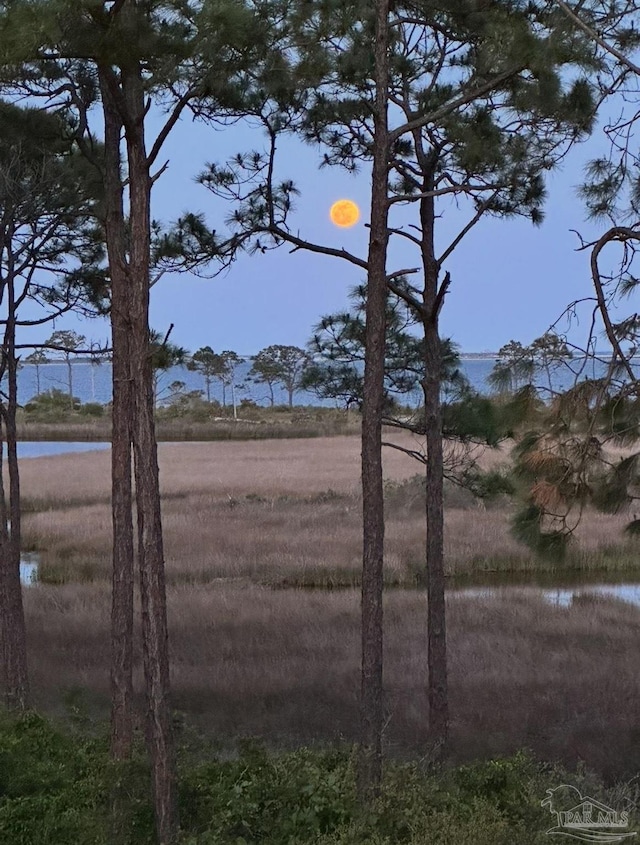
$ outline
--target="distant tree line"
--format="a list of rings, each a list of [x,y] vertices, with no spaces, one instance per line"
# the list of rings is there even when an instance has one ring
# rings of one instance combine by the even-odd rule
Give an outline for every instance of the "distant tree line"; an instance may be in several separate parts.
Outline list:
[[[236,388],[241,387],[237,382],[237,368],[246,360],[229,349],[216,354],[210,346],[203,347],[191,354],[185,348],[175,345],[155,331],[151,331],[151,362],[154,373],[154,395],[158,400],[158,379],[161,374],[177,366],[184,366],[190,371],[198,373],[204,378],[206,401],[212,401],[211,387],[214,382],[218,382],[222,389],[222,405],[226,406],[228,393],[233,395]],[[293,345],[271,345],[250,357],[251,367],[247,374],[248,381],[267,387],[267,400],[272,407],[275,403],[275,391],[278,387],[286,392],[288,406],[293,407],[296,392],[307,387],[306,378],[311,359],[307,351]],[[73,395],[73,357],[87,356],[86,338],[74,331],[61,331],[55,332],[29,355],[25,357],[24,363],[34,366],[36,377],[36,396],[42,392],[40,366],[58,361],[64,362],[67,368],[67,390],[71,403]],[[91,353],[90,362],[96,365],[110,358],[103,350],[97,348]],[[46,354],[47,350],[57,352],[56,358]]]

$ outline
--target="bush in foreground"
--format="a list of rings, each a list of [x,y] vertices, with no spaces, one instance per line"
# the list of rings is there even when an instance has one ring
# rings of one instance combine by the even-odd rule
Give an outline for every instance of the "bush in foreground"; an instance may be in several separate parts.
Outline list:
[[[632,794],[621,787],[609,791],[583,773],[569,774],[524,755],[429,774],[418,764],[389,764],[381,799],[366,812],[360,812],[356,801],[353,756],[337,750],[315,751],[307,749],[275,756],[250,743],[241,749],[237,759],[196,763],[187,752],[181,752],[180,806],[184,845],[424,845],[540,845],[549,840],[545,832],[555,821],[540,803],[547,790],[565,782],[617,809]],[[18,720],[0,719],[0,841],[5,845],[127,845],[153,843],[152,816],[147,769],[139,758],[126,766],[113,766],[108,760],[106,740],[84,739],[59,731],[34,713]],[[109,818],[109,806],[118,805],[118,821]]]

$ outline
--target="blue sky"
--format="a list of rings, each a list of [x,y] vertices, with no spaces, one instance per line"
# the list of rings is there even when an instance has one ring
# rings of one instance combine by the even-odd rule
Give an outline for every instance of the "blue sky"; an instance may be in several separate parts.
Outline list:
[[[588,252],[576,252],[577,238],[569,229],[597,231],[584,222],[584,209],[576,193],[585,162],[603,148],[604,143],[597,133],[588,143],[576,147],[561,169],[549,177],[545,223],[537,228],[525,220],[484,220],[469,235],[447,263],[453,283],[441,316],[441,333],[452,337],[464,351],[496,350],[511,338],[527,342],[543,333],[573,299],[591,295]],[[172,340],[192,351],[204,345],[251,354],[272,343],[304,345],[321,316],[347,307],[349,289],[365,279],[362,272],[341,260],[300,251],[292,254],[287,246],[265,255],[241,256],[228,272],[212,280],[181,275],[165,276],[152,291],[151,325],[163,333],[174,322]],[[368,231],[370,183],[366,169],[353,176],[338,168],[319,168],[319,151],[291,138],[280,149],[280,178],[292,178],[302,192],[290,221],[293,229],[311,240],[366,256]],[[204,212],[212,226],[222,230],[230,208],[194,181],[206,161],[223,161],[233,152],[265,147],[260,130],[241,125],[218,131],[186,119],[177,126],[167,143],[161,161],[168,160],[169,167],[154,187],[153,216],[166,222],[186,210]],[[363,210],[359,223],[351,229],[338,229],[329,221],[329,209],[334,200],[345,197],[355,200]],[[65,317],[55,328],[75,328],[93,340],[105,340],[108,335],[107,326],[98,322],[80,323]],[[451,202],[439,224],[444,244],[466,221]],[[392,247],[389,270],[416,263],[407,246]],[[571,334],[578,341],[586,324],[584,320]]]

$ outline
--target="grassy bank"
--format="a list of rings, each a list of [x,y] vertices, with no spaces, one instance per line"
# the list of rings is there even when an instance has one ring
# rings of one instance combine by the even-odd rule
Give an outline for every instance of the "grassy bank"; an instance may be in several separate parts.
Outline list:
[[[420,765],[389,765],[379,800],[364,812],[356,802],[353,758],[346,750],[316,752],[305,749],[283,755],[267,754],[256,746],[245,746],[234,759],[223,761],[213,755],[203,764],[182,745],[179,804],[182,826],[181,845],[379,845],[513,845],[540,845],[548,839],[545,832],[556,820],[541,803],[548,791],[568,782],[585,794],[615,808],[624,808],[638,797],[633,787],[606,788],[595,778],[540,764],[526,755],[428,774]],[[145,765],[141,760],[118,768],[108,762],[105,742],[83,740],[57,730],[33,715],[19,722],[0,722],[0,838],[4,845],[149,845],[153,842],[152,819]],[[109,803],[116,789],[120,795],[117,821],[110,818]],[[632,812],[627,829],[633,830],[639,821]],[[562,787],[554,800],[562,810]]]
[[[156,416],[157,438],[162,442],[284,439],[326,437],[359,432],[360,417],[357,412],[347,412],[331,408],[278,406],[273,408],[251,406],[240,409],[238,419],[234,419],[231,410],[215,407],[197,413],[186,411],[181,415],[170,409],[158,409]],[[25,441],[108,442],[111,438],[111,422],[108,409],[91,414],[85,413],[83,409],[99,409],[103,406],[81,406],[71,413],[65,405],[37,413],[20,411],[18,418],[18,439]]]

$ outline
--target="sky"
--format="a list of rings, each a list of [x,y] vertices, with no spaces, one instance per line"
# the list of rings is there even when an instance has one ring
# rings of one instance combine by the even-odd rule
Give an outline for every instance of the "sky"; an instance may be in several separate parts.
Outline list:
[[[588,252],[577,252],[578,240],[572,228],[588,234],[598,230],[585,222],[584,207],[577,194],[585,163],[607,146],[598,131],[587,143],[575,147],[560,169],[549,176],[545,223],[536,227],[524,219],[481,221],[442,268],[451,272],[452,282],[441,316],[441,334],[452,338],[464,352],[494,351],[513,338],[527,344],[557,320],[571,301],[591,295]],[[364,272],[339,259],[301,251],[293,252],[286,245],[264,255],[241,255],[228,271],[215,278],[199,278],[185,274],[166,274],[152,290],[151,325],[164,335],[173,322],[171,340],[191,351],[207,345],[218,351],[229,349],[248,356],[273,343],[305,346],[321,316],[348,308],[350,288],[364,281]],[[301,192],[289,221],[293,231],[320,244],[345,249],[364,258],[367,254],[370,182],[366,168],[354,175],[336,167],[319,167],[320,151],[296,138],[284,139],[278,152],[279,178],[292,178]],[[174,129],[159,160],[169,166],[153,187],[153,217],[168,223],[186,211],[203,212],[214,229],[223,230],[230,207],[194,181],[208,161],[224,162],[232,153],[265,148],[265,139],[258,128],[242,124],[218,131],[185,118]],[[361,207],[360,221],[351,229],[336,228],[328,217],[332,202],[349,197]],[[57,321],[55,329],[73,328],[97,343],[108,339],[108,325],[102,321],[84,321],[68,316]],[[449,202],[438,225],[442,244],[449,241],[468,219]],[[399,240],[390,250],[389,271],[417,264],[408,242]],[[581,340],[587,321],[571,328],[575,341]],[[152,131],[158,127],[158,114],[149,122]],[[30,341],[44,340],[32,333]]]

